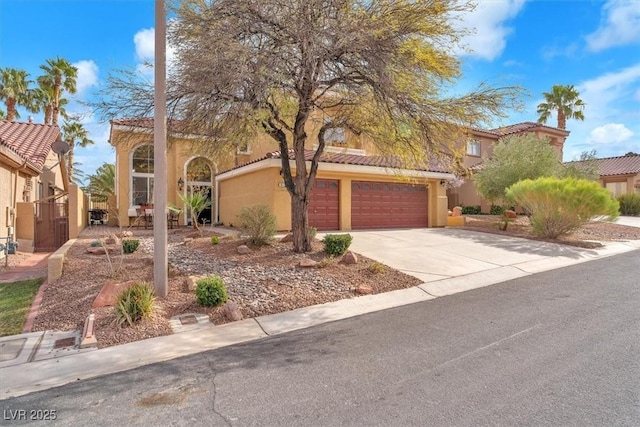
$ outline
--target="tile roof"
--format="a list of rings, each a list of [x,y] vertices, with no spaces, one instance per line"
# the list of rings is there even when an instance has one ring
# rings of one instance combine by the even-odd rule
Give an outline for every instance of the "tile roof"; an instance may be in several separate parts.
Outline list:
[[[0,120],[0,144],[7,146],[21,157],[41,169],[42,168],[51,149],[51,144],[57,139],[60,134],[60,130],[58,126],[30,123]]]
[[[534,122],[523,122],[492,129],[488,131],[499,136],[505,136],[517,133],[525,132],[530,131],[536,128],[542,128],[548,130],[558,131],[563,132],[569,134],[569,131],[564,130],[554,127],[547,126],[540,123]]]
[[[362,166],[372,166],[386,168],[402,168],[401,162],[396,158],[381,156],[365,156],[352,154],[334,153],[324,152],[320,158],[320,163],[327,163],[351,165]],[[237,169],[267,159],[280,159],[281,155],[280,151],[274,151],[267,154],[263,157],[235,167],[229,170]],[[451,172],[445,168],[434,163],[427,167],[419,168],[413,168],[413,170],[434,172],[447,173]],[[305,161],[311,161],[315,153],[315,150],[305,150]],[[290,149],[288,154],[290,160],[295,160],[294,150]]]
[[[117,125],[150,129],[154,128],[154,117],[145,117],[143,118],[126,118],[114,119],[109,122],[113,125]],[[184,121],[175,119],[167,119],[167,124],[168,130],[176,132],[184,131],[186,128],[186,124]]]
[[[634,174],[640,174],[640,154],[633,153],[623,156],[597,159],[599,170],[599,174],[602,176],[623,175]],[[580,161],[578,161],[574,163],[580,163]],[[575,162],[568,162],[573,163]]]

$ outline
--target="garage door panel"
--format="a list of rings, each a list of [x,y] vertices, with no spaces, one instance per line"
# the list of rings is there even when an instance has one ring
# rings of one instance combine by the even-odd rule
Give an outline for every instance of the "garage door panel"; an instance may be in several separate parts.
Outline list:
[[[426,186],[396,183],[353,181],[352,186],[352,229],[383,228],[421,227],[427,227],[427,207],[428,199]]]
[[[309,225],[315,227],[319,230],[339,230],[339,182],[336,180],[316,179],[310,194],[310,200],[308,210]]]

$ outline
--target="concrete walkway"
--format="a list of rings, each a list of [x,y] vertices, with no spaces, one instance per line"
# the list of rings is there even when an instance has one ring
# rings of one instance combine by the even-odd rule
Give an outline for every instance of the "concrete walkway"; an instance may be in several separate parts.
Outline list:
[[[52,350],[38,356],[38,349],[47,337],[45,332],[0,338],[0,400],[49,388],[75,381],[126,370],[191,354],[205,351],[363,314],[431,299],[497,283],[539,272],[639,249],[640,241],[612,242],[599,249],[585,249],[457,229],[414,229],[350,232],[354,237],[351,249],[365,256],[377,260],[421,279],[424,283],[416,287],[380,294],[363,296],[240,321],[213,327],[209,325],[179,333],[99,350],[58,353]]]

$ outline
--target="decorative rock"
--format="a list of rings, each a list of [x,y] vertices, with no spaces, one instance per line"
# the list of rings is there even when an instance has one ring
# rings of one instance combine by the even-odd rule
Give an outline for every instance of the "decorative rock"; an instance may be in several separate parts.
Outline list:
[[[287,233],[280,241],[280,242],[285,243],[289,243],[293,242],[293,234],[291,233]]]
[[[237,253],[242,255],[251,253],[252,251],[248,246],[244,245],[240,245],[237,249]]]
[[[194,292],[196,288],[197,282],[199,280],[205,277],[206,276],[188,276],[187,279],[187,287],[190,292]]]
[[[513,219],[517,218],[517,215],[515,211],[511,210],[506,210],[505,209],[504,214],[507,218]]]
[[[237,303],[232,301],[228,301],[223,307],[223,311],[225,315],[229,320],[234,321],[238,321],[243,319],[243,316]]]
[[[462,211],[461,207],[457,206],[453,208],[452,215],[454,217],[460,216],[462,215]]]
[[[364,285],[360,285],[355,288],[355,290],[356,294],[365,295],[371,294],[373,293],[373,289],[369,286]]]
[[[95,255],[102,255],[106,254],[106,248],[103,246],[99,246],[97,247],[88,247],[87,249],[87,253]]]
[[[118,245],[120,244],[120,240],[115,234],[111,234],[110,236],[105,239],[104,243],[108,245]]]
[[[133,232],[129,230],[124,230],[123,232],[122,230],[121,237],[124,238],[133,237]]]
[[[356,254],[350,251],[348,251],[343,255],[342,260],[342,262],[346,264],[357,264],[358,260]]]
[[[317,262],[309,258],[302,258],[299,263],[298,266],[304,268],[308,268],[315,267],[317,264]]]
[[[105,284],[91,306],[94,308],[109,306],[115,306],[117,299],[117,295],[123,290],[131,286],[137,282],[133,280],[121,283],[117,283],[112,280],[108,280]]]
[[[183,240],[183,244],[186,245],[194,240],[193,237],[185,237]]]

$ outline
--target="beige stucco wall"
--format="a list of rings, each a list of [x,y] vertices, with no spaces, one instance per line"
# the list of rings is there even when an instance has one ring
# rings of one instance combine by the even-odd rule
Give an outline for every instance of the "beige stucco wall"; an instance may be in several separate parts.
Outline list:
[[[68,204],[69,206],[69,239],[73,239],[77,238],[80,232],[87,226],[88,218],[88,212],[87,199],[84,195],[83,191],[75,184],[69,184]]]
[[[244,206],[263,204],[269,207],[276,216],[277,220],[277,227],[279,231],[291,231],[291,200],[289,194],[284,186],[284,182],[279,173],[280,167],[275,165],[265,168],[256,170],[240,175],[229,177],[219,182],[219,219],[224,225],[237,224],[237,215]],[[322,165],[316,177],[322,179],[335,179],[339,181],[339,197],[340,203],[339,218],[340,230],[351,230],[351,184],[352,180],[367,181],[394,182],[408,182],[406,178],[393,175],[322,170]],[[446,226],[447,216],[447,204],[446,189],[441,185],[439,179],[417,178],[412,182],[428,186],[428,222],[424,227],[439,227]]]
[[[22,202],[16,205],[17,218],[16,221],[16,234],[19,245],[19,251],[24,252],[33,252],[34,248],[34,231],[35,233],[34,224],[34,204]]]

